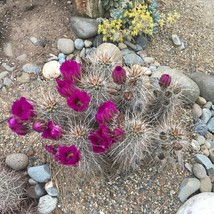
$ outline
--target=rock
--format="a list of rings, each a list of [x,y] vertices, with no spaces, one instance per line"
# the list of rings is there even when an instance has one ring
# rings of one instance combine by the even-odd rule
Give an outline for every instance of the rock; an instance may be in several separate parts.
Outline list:
[[[30,40],[34,45],[36,45],[38,41],[36,37],[31,37]]]
[[[45,184],[45,189],[50,196],[58,196],[59,193],[57,187],[56,189],[56,185],[55,187],[52,181],[49,182]]]
[[[46,195],[42,197],[39,200],[38,208],[38,212],[41,214],[50,214],[57,206],[58,199],[56,197],[52,197],[48,195]]]
[[[207,124],[203,124],[205,123],[201,120],[198,120],[196,124],[195,125],[195,133],[196,131],[199,135],[203,135],[203,136],[207,134],[208,128],[206,125]]]
[[[93,47],[97,48],[99,46],[103,43],[103,35],[97,35],[93,40]]]
[[[127,45],[123,43],[118,43],[118,48],[119,46],[120,50],[126,49],[127,47]]]
[[[209,101],[202,107],[206,108],[211,109],[212,106],[212,102]]]
[[[212,169],[213,168],[214,170],[214,167],[212,163],[208,157],[202,154],[196,154],[195,157],[196,161],[199,163],[203,164],[205,166],[206,170]]]
[[[12,67],[6,64],[7,63],[2,63],[2,65],[7,71],[12,72],[15,68],[16,67]]]
[[[136,45],[128,41],[124,41],[125,45],[126,45],[131,48],[131,49],[136,50],[137,46],[136,48]]]
[[[83,48],[80,53],[80,58],[85,58],[86,52],[86,48]]]
[[[65,38],[62,38],[58,39],[57,43],[57,47],[59,50],[61,52],[65,54],[71,54],[74,50],[74,44],[73,40]]]
[[[202,110],[202,114],[201,118],[204,123],[207,124],[207,123],[210,119],[212,115],[211,111],[207,108],[203,108]]]
[[[185,49],[186,47],[184,43],[185,42],[181,42],[181,45],[179,46],[178,47],[179,50],[181,51]]]
[[[207,140],[213,140],[214,139],[214,135],[210,132],[208,130],[205,136]]]
[[[84,43],[85,48],[90,48],[92,45],[92,41],[89,40],[85,40]]]
[[[41,70],[41,68],[40,67],[36,65],[31,63],[26,63],[28,64],[25,64],[22,68],[24,72],[29,73],[39,74]]]
[[[65,59],[66,57],[64,53],[59,53],[58,55],[58,59]]]
[[[196,103],[194,103],[193,108],[193,114],[194,116],[199,118],[199,116],[200,118],[202,114],[202,110],[200,106]]]
[[[29,184],[34,186],[34,184],[35,186],[38,182],[34,180],[33,180],[31,177],[28,181]]]
[[[192,168],[193,174],[194,174],[196,178],[201,179],[205,178],[207,175],[206,171],[203,165],[201,164],[196,163],[196,164],[193,165],[193,170]]]
[[[6,71],[4,71],[0,73],[0,80],[6,77],[9,73]]]
[[[187,103],[193,103],[198,99],[200,92],[199,88],[195,82],[191,80],[191,79],[181,72],[174,70],[167,66],[159,66],[161,67],[157,68],[157,71],[152,74],[152,77],[155,78],[160,78],[162,74],[168,74],[172,77],[172,81],[179,85],[182,89],[182,93]]]
[[[97,34],[98,26],[98,22],[94,19],[81,17],[75,16],[74,16],[70,18],[70,20],[71,26],[73,30],[77,37],[78,37],[82,39],[87,39],[93,37]]]
[[[213,164],[214,162],[214,151],[210,150],[209,151],[209,158],[212,162]]]
[[[214,83],[214,77],[213,75],[209,75],[204,73],[197,72],[189,75],[190,77],[191,78],[196,82],[199,87],[201,92],[200,94],[207,100],[212,101],[210,102],[214,103],[214,95],[213,90],[214,92],[214,86],[213,81]]]
[[[214,169],[209,169],[208,171],[208,175],[212,183],[214,183]]]
[[[27,55],[25,54],[21,54],[23,55],[18,56],[16,59],[21,62],[23,62],[27,60]]]
[[[192,172],[192,164],[188,163],[185,163],[185,168],[190,172]]]
[[[200,96],[199,96],[197,100],[196,101],[197,104],[201,106],[205,105],[207,101],[206,100],[206,99]]]
[[[197,142],[199,141],[193,140],[191,141],[191,145],[193,148],[194,149],[197,151],[200,151],[200,144]]]
[[[181,202],[184,202],[186,199],[200,188],[200,181],[198,179],[194,178],[185,178],[181,184],[180,188],[179,189],[178,198],[179,198]]]
[[[154,58],[150,57],[144,57],[143,60],[144,58],[144,63],[147,64],[155,63],[154,62]]]
[[[157,69],[157,68],[155,64],[151,64],[150,63],[149,68],[151,71],[151,72],[155,72]]]
[[[74,44],[75,48],[78,50],[82,50],[84,46],[84,41],[81,39],[75,39]]]
[[[136,44],[135,47],[134,51],[137,52],[142,50],[143,49],[140,45]]]
[[[211,147],[211,143],[209,141],[205,141],[204,146],[206,146],[207,149],[210,149]]]
[[[179,209],[176,214],[213,214],[214,206],[214,202],[213,204],[214,198],[214,193],[206,192],[205,193],[201,193],[194,196],[187,200]]]
[[[6,161],[5,161],[8,166],[13,169],[18,171],[21,170],[25,169],[28,165],[28,156],[24,154],[20,153],[13,153],[15,154],[11,154],[6,157]]]
[[[123,58],[125,62],[125,63],[127,66],[131,66],[137,64],[142,66],[144,63],[143,59],[138,55],[135,53],[129,53],[131,54],[127,54],[123,56]]]
[[[63,58],[61,58],[57,61],[61,64],[60,65],[65,62],[65,59]]]
[[[39,40],[39,43],[40,47],[45,48],[48,42],[46,39],[41,39],[43,40]]]
[[[12,81],[9,77],[5,77],[3,83],[4,85],[9,87],[12,83]]]
[[[17,81],[21,83],[25,83],[30,82],[30,75],[28,73],[24,73],[24,71],[20,77],[17,77]]]
[[[6,43],[4,46],[3,50],[6,56],[11,57],[13,57],[13,53],[12,44],[10,43]]]
[[[201,146],[201,150],[202,154],[203,154],[208,157],[209,155],[209,150],[205,147],[207,146],[202,145],[204,146]]]
[[[173,34],[172,37],[173,44],[177,46],[181,46],[182,44],[182,42],[178,36]]]
[[[201,184],[200,189],[201,192],[211,192],[212,190],[212,184],[210,179],[209,176],[204,176],[206,177],[200,180]]]
[[[209,131],[214,134],[214,117],[212,117],[208,122],[207,126]]]
[[[66,60],[69,60],[74,59],[74,54],[69,54],[66,58]]]
[[[36,199],[40,198],[40,197],[45,195],[46,193],[46,192],[44,188],[41,184],[37,184],[34,186],[32,186],[27,189],[27,193],[29,197]]]
[[[136,44],[138,44],[140,46],[144,49],[146,49],[148,44],[148,40],[146,36],[142,35],[139,35],[136,40]]]
[[[33,179],[36,181],[41,183],[49,181],[51,177],[50,170],[48,165],[41,165],[39,166],[29,167],[27,171],[28,171],[28,175]]]
[[[52,61],[45,63],[43,67],[42,72],[43,76],[48,79],[53,79],[59,77],[61,73],[60,70],[60,63],[56,61]]]

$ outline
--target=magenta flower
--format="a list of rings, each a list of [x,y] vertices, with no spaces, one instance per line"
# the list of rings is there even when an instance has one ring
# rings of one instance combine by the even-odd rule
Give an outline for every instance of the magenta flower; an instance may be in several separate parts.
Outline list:
[[[113,71],[112,74],[113,81],[117,84],[118,84],[120,85],[125,83],[126,81],[126,73],[124,69],[122,69],[124,68],[120,66],[116,66]]]
[[[59,146],[58,148],[58,152],[55,156],[55,160],[61,164],[69,166],[75,166],[80,160],[80,151],[78,150],[77,149],[75,145],[70,145],[72,146]]]
[[[164,74],[160,77],[159,84],[161,87],[166,88],[170,85],[171,81],[171,76],[167,74]]]
[[[25,125],[20,121],[16,118],[14,117],[12,117],[8,119],[9,128],[14,132],[19,135],[26,135],[28,131],[28,129],[26,125]]]
[[[57,77],[56,81],[58,85],[57,84],[57,89],[60,95],[66,98],[71,96],[73,92],[75,89],[75,87],[71,81],[66,80],[62,80],[58,78]]]
[[[116,127],[113,132],[114,133],[114,137],[115,141],[123,141],[125,138],[125,131],[120,127]]]
[[[53,121],[49,121],[46,128],[43,132],[41,136],[46,139],[59,140],[62,136],[62,130],[61,126],[57,125],[54,124]]]
[[[54,155],[58,152],[58,148],[60,146],[56,144],[52,145],[49,145],[45,144],[44,147],[47,152],[53,155]]]
[[[81,75],[80,66],[76,61],[72,60],[68,61],[66,61],[60,66],[60,70],[62,75],[66,80],[71,81],[74,83],[75,83],[79,80]]]
[[[103,123],[107,122],[108,123],[112,120],[113,116],[115,116],[118,112],[116,105],[111,101],[107,101],[105,102],[101,105],[98,108],[98,110],[95,116],[97,122],[99,123]]]
[[[90,97],[87,92],[81,91],[79,89],[75,89],[77,90],[74,90],[73,94],[67,99],[67,103],[69,107],[76,111],[80,111],[81,112],[85,111],[88,107],[91,99],[90,98]]]
[[[20,120],[25,121],[31,120],[34,116],[35,115],[34,113],[34,109],[32,103],[25,98],[26,97],[22,97],[18,100],[14,101],[12,106],[11,113],[19,118]]]
[[[46,122],[43,120],[39,119],[37,120],[33,123],[32,128],[33,130],[39,132],[43,132],[45,130],[46,126]]]
[[[101,124],[99,127],[99,129],[95,131],[90,133],[88,138],[90,141],[92,145],[92,149],[94,153],[103,153],[107,151],[110,147],[114,141],[112,137],[111,136],[111,132],[109,128],[104,124]]]

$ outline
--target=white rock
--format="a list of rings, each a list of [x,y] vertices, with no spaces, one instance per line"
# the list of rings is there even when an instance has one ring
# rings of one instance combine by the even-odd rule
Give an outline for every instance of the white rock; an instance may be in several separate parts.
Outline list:
[[[41,214],[48,214],[52,212],[57,206],[58,199],[56,197],[52,197],[48,195],[46,195],[42,197],[39,200],[38,208],[38,212]]]
[[[73,40],[65,38],[60,38],[57,42],[57,47],[60,51],[61,52],[65,54],[71,54],[74,50],[74,44]]]
[[[205,193],[201,193],[192,197],[183,204],[179,209],[176,214],[213,214],[214,212],[214,193],[210,193],[206,192]]]
[[[48,79],[51,79],[59,77],[61,73],[60,72],[60,63],[56,61],[51,61],[46,63],[45,63],[42,70],[43,76]]]

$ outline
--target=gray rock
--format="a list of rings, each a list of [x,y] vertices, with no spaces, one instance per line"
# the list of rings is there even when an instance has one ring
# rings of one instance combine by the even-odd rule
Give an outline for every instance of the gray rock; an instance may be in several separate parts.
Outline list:
[[[16,67],[12,67],[5,63],[2,63],[2,67],[4,67],[7,71],[12,72],[15,68]]]
[[[202,164],[199,164],[197,163],[193,165],[193,170],[192,168],[193,173],[198,179],[202,179],[206,177],[207,175],[206,170]]]
[[[212,183],[214,183],[214,169],[209,169],[208,171],[208,175]]]
[[[97,35],[93,40],[93,47],[97,48],[99,46],[103,43],[103,35]]]
[[[154,58],[150,57],[144,57],[143,60],[144,58],[144,63],[147,64],[155,63],[154,62]]]
[[[3,83],[5,86],[10,86],[12,84],[12,80],[8,77],[5,77]]]
[[[65,54],[71,54],[74,50],[74,44],[73,40],[65,38],[62,38],[58,39],[57,43],[57,47],[59,50],[61,52]]]
[[[31,37],[30,40],[34,45],[37,44],[38,41],[36,37]]]
[[[205,193],[201,193],[194,196],[187,200],[179,209],[176,214],[213,214],[214,206],[214,202],[213,204],[214,198],[214,193],[206,192]]]
[[[22,68],[24,72],[29,73],[39,74],[41,72],[41,68],[40,67],[36,65],[31,63],[26,63],[28,64],[25,64]]]
[[[212,190],[212,184],[210,179],[209,176],[204,176],[206,177],[200,180],[201,184],[200,189],[201,192],[211,192]]]
[[[173,44],[177,46],[181,46],[182,45],[182,41],[180,39],[177,35],[172,35],[172,38]]]
[[[202,107],[206,108],[211,109],[212,105],[212,103],[213,102],[209,101]]]
[[[135,50],[137,49],[136,45],[128,41],[124,41],[125,44],[132,49]]]
[[[58,199],[56,197],[52,197],[48,195],[46,195],[44,196],[39,199],[38,210],[39,214],[49,214],[57,207]]]
[[[196,82],[200,89],[201,95],[202,96],[207,100],[212,102],[213,104],[214,102],[214,92],[213,94],[214,88],[214,83],[213,85],[214,80],[214,76],[203,73],[196,72],[189,75],[190,77],[191,78]]]
[[[30,82],[30,75],[27,73],[25,73],[23,72],[20,77],[17,77],[17,81],[21,83],[25,83]]]
[[[199,135],[203,135],[203,136],[207,134],[208,130],[208,128],[206,124],[201,120],[198,120],[196,124],[195,125],[195,133],[196,131]]]
[[[23,55],[18,56],[16,59],[21,62],[23,62],[27,60],[27,55],[25,54],[21,54]]]
[[[29,184],[34,186],[34,184],[35,186],[38,182],[31,178],[28,180],[28,182]]]
[[[194,178],[185,178],[181,184],[179,190],[178,197],[181,202],[183,202],[191,195],[195,192],[200,188],[200,181],[198,179]]]
[[[45,189],[44,188],[41,184],[37,184],[34,186],[32,186],[27,189],[27,192],[28,196],[34,199],[37,199],[45,195],[46,193]]]
[[[137,64],[142,66],[144,64],[144,60],[138,55],[135,53],[129,53],[131,54],[127,54],[123,56],[124,62],[125,60],[125,64],[128,66],[131,66]]]
[[[48,194],[48,195],[56,197],[59,195],[58,189],[55,187],[50,187],[46,189],[46,190]]]
[[[18,171],[21,170],[25,169],[28,165],[28,156],[24,154],[20,153],[13,153],[15,154],[11,154],[6,157],[6,161],[5,161],[8,166],[13,169]]]
[[[213,168],[214,170],[214,166],[208,157],[202,154],[196,154],[195,156],[195,160],[199,163],[201,163],[204,167],[205,165],[206,170],[212,169]]]
[[[194,149],[197,151],[200,151],[200,144],[197,142],[199,141],[193,140],[191,141],[191,145],[193,148]]]
[[[212,117],[209,121],[207,125],[209,131],[214,134],[214,117]]]
[[[206,99],[200,96],[199,96],[197,100],[196,101],[197,104],[201,106],[205,105],[207,101],[206,100]]]
[[[205,144],[206,139],[205,138],[205,137],[201,135],[198,135],[197,134],[196,139],[198,142],[200,146],[204,144]]]
[[[202,110],[202,114],[201,118],[204,123],[207,124],[207,123],[210,119],[212,115],[211,111],[207,108],[203,108]]]
[[[0,80],[6,77],[9,73],[6,71],[4,71],[0,73]]]
[[[181,45],[179,46],[178,47],[179,50],[181,51],[185,49],[186,48],[186,44],[185,46],[184,42],[181,42]]]
[[[78,50],[82,50],[84,46],[84,41],[81,39],[75,39],[74,44],[75,48]]]
[[[85,40],[84,43],[85,48],[90,48],[92,45],[92,41],[89,40]]]
[[[40,47],[45,48],[48,42],[46,39],[42,39],[38,41],[40,42],[39,43]]]
[[[148,44],[148,40],[146,36],[142,35],[139,35],[136,40],[136,43],[144,49],[146,49]]]
[[[214,110],[211,110],[212,116],[213,118],[214,116]]]
[[[182,93],[187,103],[194,103],[197,99],[199,96],[200,92],[199,88],[195,82],[191,80],[191,79],[181,72],[174,70],[167,66],[162,66],[158,67],[157,71],[152,74],[152,77],[156,78],[160,78],[162,74],[168,74],[172,77],[172,81],[177,84],[182,88]]]
[[[199,116],[200,118],[202,114],[202,110],[200,106],[196,103],[194,103],[193,108],[193,114],[194,116],[199,118]]]
[[[66,57],[64,53],[59,53],[58,55],[58,59],[62,59],[61,58],[63,59],[67,58]]]
[[[93,37],[97,34],[98,26],[98,22],[94,19],[81,17],[75,16],[74,16],[70,18],[70,20],[71,26],[73,30],[77,37],[78,37],[82,39],[87,39]]]
[[[149,69],[153,72],[155,72],[157,69],[156,65],[152,63],[151,65],[150,63]]]
[[[214,151],[213,150],[209,150],[209,157],[212,162],[213,164],[214,162]]]
[[[61,64],[65,62],[65,59],[63,58],[61,58],[57,61]]]
[[[6,56],[11,57],[13,57],[13,51],[12,44],[10,43],[6,43],[4,46],[3,50]]]
[[[51,177],[50,170],[48,165],[43,165],[39,166],[29,167],[27,171],[28,171],[28,175],[36,181],[41,183],[49,181]]]

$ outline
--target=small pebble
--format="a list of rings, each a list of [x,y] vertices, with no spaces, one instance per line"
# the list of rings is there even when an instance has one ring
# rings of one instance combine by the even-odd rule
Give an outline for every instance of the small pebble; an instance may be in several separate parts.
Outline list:
[[[21,170],[26,169],[26,168],[28,165],[28,156],[24,154],[20,153],[13,153],[15,154],[11,154],[6,157],[5,163],[11,168],[18,171]]]
[[[46,195],[44,196],[39,199],[38,208],[38,212],[41,214],[48,214],[52,212],[57,206],[58,199],[56,197],[52,197],[48,195]]]
[[[204,106],[206,103],[207,102],[206,99],[200,96],[199,96],[197,100],[196,101],[197,104],[201,106]]]
[[[202,114],[202,110],[200,106],[196,103],[193,105],[193,114],[194,116],[199,118],[199,116],[200,118]]]
[[[70,60],[74,59],[74,54],[69,54],[68,56],[67,54],[66,60]]]
[[[209,101],[202,107],[205,108],[211,109],[212,105],[212,103],[213,102]]]
[[[4,85],[9,87],[12,83],[12,81],[9,77],[5,77],[3,83]]]
[[[178,49],[181,51],[185,49],[186,47],[183,41],[179,47],[178,45]]]
[[[35,37],[31,37],[30,40],[34,45],[38,42],[37,38]]]
[[[82,50],[84,46],[84,41],[81,39],[75,39],[74,44],[75,48],[78,50]]]
[[[212,148],[211,147],[211,146],[210,142],[206,140],[204,144],[204,146],[208,149]]]
[[[194,164],[192,169],[193,173],[195,176],[196,177],[199,179],[202,179],[206,177],[207,175],[206,170],[202,164],[195,163],[197,164]]]
[[[118,43],[118,46],[120,50],[126,49],[127,47],[127,45],[123,43]]]
[[[214,134],[214,117],[212,117],[208,122],[207,126],[209,131]]]
[[[211,111],[207,108],[203,108],[202,110],[202,114],[201,118],[204,123],[207,124],[207,123],[210,119],[212,115]]]
[[[26,63],[28,64],[25,64],[22,68],[24,72],[28,73],[32,73],[36,74],[40,73],[41,69],[40,67],[36,65],[31,63]]]
[[[11,57],[13,57],[13,51],[12,44],[10,43],[6,43],[4,46],[3,50],[6,56]]]
[[[74,44],[73,40],[65,38],[62,38],[58,39],[57,43],[57,47],[59,50],[61,52],[65,54],[71,54],[74,50]]]
[[[196,139],[198,142],[200,146],[204,144],[206,140],[204,136],[200,135],[198,135],[197,134]]]
[[[196,154],[195,156],[195,160],[199,163],[201,163],[204,167],[205,165],[205,167],[207,170],[212,169],[214,169],[214,167],[212,163],[208,157],[202,154]]]
[[[23,62],[27,60],[27,55],[25,54],[21,54],[23,55],[18,56],[16,59],[21,62]]]
[[[92,41],[89,40],[85,40],[84,43],[85,48],[90,48],[92,45]]]
[[[0,73],[0,80],[6,77],[9,73],[6,71],[4,71]]]
[[[154,58],[150,57],[144,57],[143,60],[144,58],[144,63],[147,64],[155,63],[154,62]]]
[[[16,67],[12,67],[5,63],[2,63],[2,65],[7,71],[12,72],[15,68]]]
[[[212,184],[210,179],[209,176],[204,176],[206,177],[200,180],[201,184],[200,188],[200,192],[211,192],[212,190]]]
[[[28,180],[28,183],[31,185],[37,185],[35,184],[39,183],[31,178]]]
[[[155,72],[157,69],[156,65],[154,64],[150,64],[149,69],[153,72]]]
[[[182,45],[182,41],[180,39],[177,35],[173,34],[172,36],[172,40],[175,45],[177,46],[181,46]]]
[[[197,151],[200,151],[200,145],[198,141],[193,139],[191,142],[191,145],[193,148],[194,149]]]
[[[59,58],[58,62],[61,64],[65,62],[66,60],[63,58]]]

